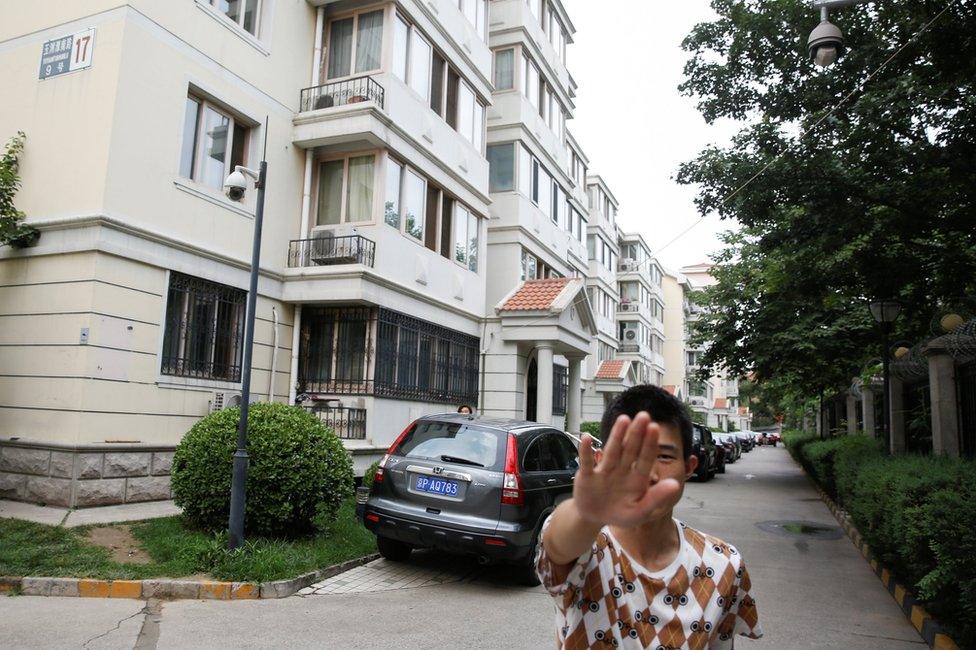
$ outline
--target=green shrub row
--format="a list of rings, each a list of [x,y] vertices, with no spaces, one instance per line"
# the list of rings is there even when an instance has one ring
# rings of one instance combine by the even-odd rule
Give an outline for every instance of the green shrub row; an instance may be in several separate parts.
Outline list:
[[[866,436],[842,436],[821,440],[813,435],[794,431],[784,434],[784,442],[791,453],[830,496],[843,506],[881,563],[885,565],[923,601],[931,613],[947,627],[961,647],[976,647],[976,461],[913,455],[887,456],[876,440]]]

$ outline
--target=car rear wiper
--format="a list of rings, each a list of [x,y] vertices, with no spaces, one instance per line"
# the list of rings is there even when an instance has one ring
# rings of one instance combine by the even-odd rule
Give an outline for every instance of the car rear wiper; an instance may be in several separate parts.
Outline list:
[[[486,467],[482,464],[468,459],[452,456],[446,455],[441,455],[440,458],[442,461],[461,464],[469,465],[479,467]]]

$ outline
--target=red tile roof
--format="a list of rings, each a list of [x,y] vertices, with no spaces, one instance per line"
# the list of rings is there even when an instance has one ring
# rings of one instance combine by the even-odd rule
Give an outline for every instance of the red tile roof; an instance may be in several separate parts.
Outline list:
[[[627,362],[624,360],[606,360],[608,361],[603,361],[595,376],[596,379],[620,379],[624,365]]]
[[[676,395],[676,386],[674,385],[665,385],[664,384],[663,389],[672,395]]]
[[[714,402],[714,409],[724,409],[728,408],[727,398],[716,398]]]
[[[521,287],[501,306],[501,311],[531,311],[548,310],[554,301],[571,281],[571,278],[555,278],[551,279],[525,281]]]

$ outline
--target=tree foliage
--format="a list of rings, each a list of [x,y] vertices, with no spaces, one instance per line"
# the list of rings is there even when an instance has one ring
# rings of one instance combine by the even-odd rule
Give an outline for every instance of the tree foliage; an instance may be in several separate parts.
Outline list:
[[[16,209],[14,205],[14,198],[21,185],[18,166],[19,157],[23,152],[26,136],[22,131],[9,140],[0,159],[0,245],[9,244],[15,246],[21,246],[28,245],[37,239],[38,233],[36,229],[22,222],[25,216],[23,212]]]
[[[896,327],[899,335],[914,340],[927,334],[932,314],[942,302],[973,293],[976,283],[976,172],[976,57],[962,54],[976,52],[976,1],[895,0],[834,11],[830,17],[845,33],[850,50],[834,67],[817,69],[806,56],[806,37],[819,19],[807,4],[789,0],[712,0],[718,19],[696,26],[682,45],[690,54],[681,91],[695,98],[705,120],[733,119],[745,124],[727,147],[709,147],[679,169],[678,181],[699,186],[696,204],[701,213],[737,220],[743,228],[727,234],[713,272],[718,282],[697,298],[708,310],[695,327],[692,341],[707,345],[701,363],[704,372],[721,367],[739,375],[751,370],[777,394],[816,394],[820,388],[845,386],[869,358],[879,356],[879,334],[866,306],[871,298],[898,297],[907,305]]]

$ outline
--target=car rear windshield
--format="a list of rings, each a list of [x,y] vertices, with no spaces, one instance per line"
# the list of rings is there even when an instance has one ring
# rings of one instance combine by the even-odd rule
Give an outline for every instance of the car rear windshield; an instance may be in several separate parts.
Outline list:
[[[444,462],[483,467],[500,472],[504,462],[505,445],[508,436],[505,432],[485,429],[467,424],[431,421],[423,421],[417,423],[401,442],[393,454],[407,457],[422,458]]]

